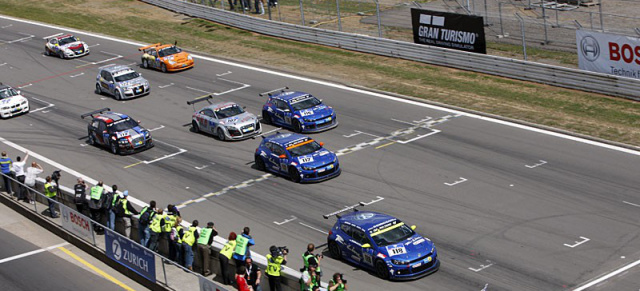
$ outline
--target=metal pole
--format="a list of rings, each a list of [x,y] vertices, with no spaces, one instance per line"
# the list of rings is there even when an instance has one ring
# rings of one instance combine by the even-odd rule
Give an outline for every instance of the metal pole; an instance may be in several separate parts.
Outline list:
[[[305,26],[304,12],[303,9],[303,0],[299,0],[300,9],[301,17],[301,21],[303,26]]]
[[[522,38],[523,52],[524,56],[524,60],[527,61],[526,43],[525,34],[524,21],[522,17],[517,13],[515,14],[518,19],[520,23],[521,29]]]
[[[467,5],[466,7],[469,15],[471,15],[470,0],[467,0]]]
[[[547,44],[549,43],[548,38],[547,23],[546,19],[547,19],[546,15],[546,11],[544,3],[542,3],[542,13],[544,29],[544,42],[541,44]]]
[[[485,16],[485,26],[489,26],[488,17],[487,0],[484,0],[484,4]]]
[[[380,9],[378,0],[375,0],[376,4],[377,23],[378,25],[378,33],[379,37],[383,37],[382,35],[381,24]]]
[[[502,16],[502,6],[503,2],[499,2],[499,13],[500,27],[500,31],[501,31],[500,35],[504,37],[503,23]]]
[[[271,10],[271,6],[270,3],[267,3],[268,19],[271,20],[272,20]]]
[[[277,6],[276,4],[276,7],[278,11],[279,21],[282,22],[281,12],[279,7],[280,7],[279,3]]]
[[[593,12],[589,12],[590,18],[590,25],[592,31],[593,29],[593,18],[592,16]]]
[[[560,9],[555,9],[556,13],[556,27],[559,27],[559,23],[558,10]]]
[[[599,3],[599,11],[600,17],[601,31],[604,32],[603,14],[602,9],[602,0],[600,0]]]
[[[337,10],[338,26],[338,30],[341,31],[342,31],[341,19],[340,8],[340,0],[336,0]]]
[[[165,285],[168,286],[169,286],[168,284],[166,272],[165,265],[165,261],[162,257],[161,259],[163,272],[165,281]]]

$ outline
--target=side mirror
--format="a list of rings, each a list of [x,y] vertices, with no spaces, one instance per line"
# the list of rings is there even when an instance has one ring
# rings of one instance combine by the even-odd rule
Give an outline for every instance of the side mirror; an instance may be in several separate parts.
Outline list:
[[[319,142],[320,147],[321,146],[324,146],[324,142]]]
[[[363,243],[362,248],[371,248],[371,245],[368,243],[364,244]]]
[[[284,154],[282,154],[278,157],[281,159],[285,159],[287,156]]]
[[[137,120],[137,123],[139,124],[143,123],[139,120]]]
[[[411,225],[410,229],[411,228],[413,230],[415,230],[417,228],[416,225]]]

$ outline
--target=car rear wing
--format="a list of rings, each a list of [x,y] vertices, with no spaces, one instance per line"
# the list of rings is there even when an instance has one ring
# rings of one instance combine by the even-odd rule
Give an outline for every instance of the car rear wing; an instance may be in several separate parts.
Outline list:
[[[201,102],[206,101],[210,104],[212,104],[213,103],[209,100],[213,99],[213,95],[209,95],[209,96],[197,98],[191,101],[187,101],[188,106],[189,105],[193,105],[194,112],[196,111],[195,106],[195,104]]]
[[[284,87],[280,88],[265,92],[261,93],[259,93],[259,97],[260,96],[268,95],[270,97],[273,95],[271,94],[278,91],[283,92],[284,92],[290,88],[288,87]]]
[[[141,51],[154,47],[160,46],[162,44],[160,43],[156,43],[156,44],[149,45],[147,46],[141,47],[137,50]]]
[[[58,33],[56,34],[43,37],[43,39],[47,40],[47,41],[52,38],[64,35],[64,33],[60,32],[62,33]]]
[[[82,120],[83,119],[89,116],[93,117],[96,114],[102,113],[107,111],[111,111],[111,109],[109,108],[103,108],[101,109],[87,113],[81,115]]]
[[[369,202],[360,202],[357,204],[350,206],[348,206],[340,210],[327,214],[323,215],[323,219],[327,219],[332,216],[337,216],[335,217],[340,218],[340,214],[349,210],[358,211],[357,207],[362,207],[367,206],[385,199],[383,198],[385,197],[377,196],[377,198]]]

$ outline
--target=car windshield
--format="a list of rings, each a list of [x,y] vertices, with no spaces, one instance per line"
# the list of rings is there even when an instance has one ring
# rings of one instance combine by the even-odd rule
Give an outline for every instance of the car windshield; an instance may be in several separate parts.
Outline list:
[[[320,100],[314,97],[310,97],[302,100],[295,103],[291,104],[292,108],[296,111],[310,108],[318,105],[322,103],[321,102]]]
[[[170,46],[172,47],[169,47],[162,49],[158,52],[159,56],[159,57],[163,57],[168,56],[182,52],[183,51],[179,48],[174,46]]]
[[[395,226],[395,225],[388,227],[393,229],[373,235],[372,234],[372,238],[376,244],[376,245],[381,246],[385,246],[397,243],[402,241],[414,235],[416,233],[412,229],[404,224],[399,225],[401,226]]]
[[[6,88],[4,89],[0,89],[0,99],[10,98],[11,97],[19,95],[14,89],[10,88]]]
[[[288,149],[290,153],[293,157],[301,156],[310,154],[317,151],[322,148],[316,141],[311,141],[313,142],[308,143]]]
[[[64,37],[66,38],[59,39],[59,45],[63,46],[67,44],[72,43],[78,40],[73,36],[68,36],[70,37]]]
[[[131,72],[115,77],[116,82],[122,82],[134,79],[139,77],[140,76],[139,73],[135,72]]]
[[[244,113],[244,111],[241,107],[236,105],[232,105],[227,107],[221,108],[215,111],[216,114],[219,119],[229,118],[230,117]]]
[[[109,127],[112,132],[118,132],[126,130],[131,129],[138,126],[138,123],[134,120],[133,120],[129,118],[110,124]]]

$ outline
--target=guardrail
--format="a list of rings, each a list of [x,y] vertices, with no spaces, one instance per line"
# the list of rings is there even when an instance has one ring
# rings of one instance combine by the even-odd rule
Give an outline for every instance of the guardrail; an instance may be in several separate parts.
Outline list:
[[[238,28],[272,36],[335,47],[362,52],[404,59],[482,73],[551,85],[566,88],[621,97],[633,100],[640,101],[640,94],[637,90],[640,86],[640,80],[568,68],[489,55],[478,54],[387,39],[302,26],[298,25],[267,20],[227,11],[198,4],[174,0],[141,0],[141,1],[176,12]]]

